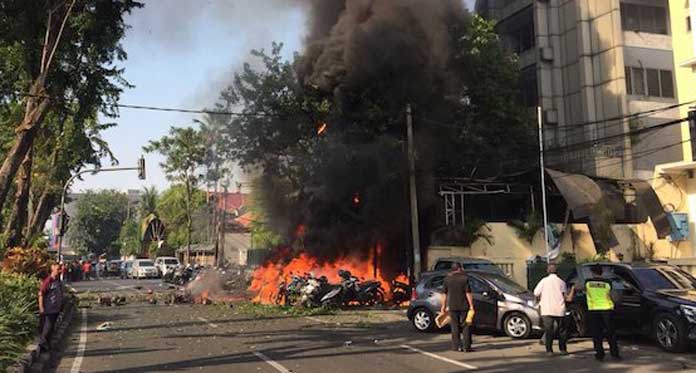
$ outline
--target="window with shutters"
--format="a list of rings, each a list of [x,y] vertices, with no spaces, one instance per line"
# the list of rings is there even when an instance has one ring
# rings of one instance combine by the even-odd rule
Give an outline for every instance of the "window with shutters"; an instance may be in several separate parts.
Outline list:
[[[652,68],[630,67],[625,67],[626,83],[626,91],[628,95],[670,98],[675,98],[673,75],[672,71],[668,70],[661,70]]]
[[[657,6],[649,6],[627,3],[621,3],[621,18],[623,30],[667,35],[668,33],[666,8]]]

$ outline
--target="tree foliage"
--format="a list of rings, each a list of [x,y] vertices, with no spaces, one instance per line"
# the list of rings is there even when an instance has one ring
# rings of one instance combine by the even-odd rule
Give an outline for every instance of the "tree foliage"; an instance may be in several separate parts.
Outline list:
[[[188,220],[186,209],[186,186],[179,184],[172,186],[163,192],[157,202],[157,209],[159,216],[166,228],[167,233],[166,242],[167,246],[176,248],[185,247],[188,242],[188,232],[187,228]],[[195,212],[206,208],[206,196],[204,192],[198,189],[194,189],[191,200],[192,216]],[[206,233],[199,230],[193,230],[191,237],[191,243],[197,243],[202,242]]]
[[[188,257],[192,241],[193,227],[194,199],[195,189],[201,177],[199,170],[203,165],[207,155],[206,140],[202,132],[191,127],[181,128],[172,127],[168,136],[164,136],[158,140],[151,140],[148,145],[143,148],[146,152],[158,152],[165,156],[165,161],[160,164],[169,180],[175,182],[182,183],[185,189],[184,199],[185,203],[184,210],[186,218],[187,256]]]
[[[11,241],[29,241],[36,237],[57,201],[63,184],[71,174],[86,164],[98,165],[101,157],[111,155],[106,144],[98,134],[113,124],[97,121],[99,113],[108,118],[117,116],[116,104],[123,89],[131,86],[123,79],[123,70],[117,64],[127,58],[121,42],[128,27],[124,21],[124,16],[143,5],[133,0],[39,0],[35,1],[7,0],[0,3],[0,150],[0,206],[4,206],[5,198],[17,189],[24,192],[18,194],[9,228],[16,224],[22,226],[12,232]],[[34,149],[36,156],[32,166],[32,179],[23,183],[12,184],[21,162],[30,149]],[[2,216],[10,215],[7,209]],[[33,206],[29,211],[23,206]],[[26,196],[32,196],[29,204]]]
[[[76,203],[76,210],[70,221],[68,235],[70,239],[70,244],[76,249],[84,253],[93,253],[98,255],[106,253],[110,256],[116,256],[120,255],[119,242],[121,228],[127,216],[128,197],[124,194],[113,190],[105,190],[100,192],[88,191],[80,196]]]

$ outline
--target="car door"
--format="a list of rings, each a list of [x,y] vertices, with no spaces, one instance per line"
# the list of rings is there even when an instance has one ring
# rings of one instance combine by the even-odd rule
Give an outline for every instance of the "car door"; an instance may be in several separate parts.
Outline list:
[[[497,313],[498,309],[497,304],[497,293],[484,281],[474,275],[469,275],[469,282],[473,295],[474,305],[475,309],[474,326],[485,328],[496,328],[497,320]]]
[[[642,297],[637,282],[633,277],[628,269],[618,266],[611,266],[611,271],[605,269],[605,274],[610,273],[610,279],[612,286],[612,290],[619,296],[615,301],[615,318],[617,327],[621,329],[635,330],[639,330],[643,327],[642,318]]]

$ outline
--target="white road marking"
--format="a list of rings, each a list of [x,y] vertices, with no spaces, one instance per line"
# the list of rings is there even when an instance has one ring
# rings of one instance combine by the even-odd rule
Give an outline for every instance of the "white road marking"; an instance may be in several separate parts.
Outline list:
[[[407,349],[414,352],[422,354],[426,356],[458,366],[466,369],[473,370],[479,369],[477,367],[455,360],[444,357],[407,345],[403,344],[405,345],[401,345],[402,348]]]
[[[260,352],[253,352],[253,354],[257,357],[270,365],[278,371],[282,373],[291,373],[291,371],[285,368],[285,367],[271,359],[267,356],[264,354]]]
[[[84,354],[86,348],[87,336],[87,313],[86,309],[82,309],[81,312],[82,319],[80,335],[79,343],[77,351],[76,356],[71,369],[71,373],[76,373],[80,372],[82,362]]]
[[[206,323],[211,327],[213,328],[217,328],[218,326],[218,325],[213,323],[206,319],[202,317],[198,317],[198,321],[199,320]]]

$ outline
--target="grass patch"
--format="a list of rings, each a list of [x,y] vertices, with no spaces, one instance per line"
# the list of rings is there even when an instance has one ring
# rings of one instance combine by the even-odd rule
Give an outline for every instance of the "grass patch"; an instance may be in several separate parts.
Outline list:
[[[318,307],[320,308],[311,308],[289,307],[274,305],[268,305],[253,303],[241,303],[234,308],[238,313],[255,318],[269,318],[285,316],[294,316],[299,317],[306,316],[329,315],[333,315],[337,312],[334,309]]]

